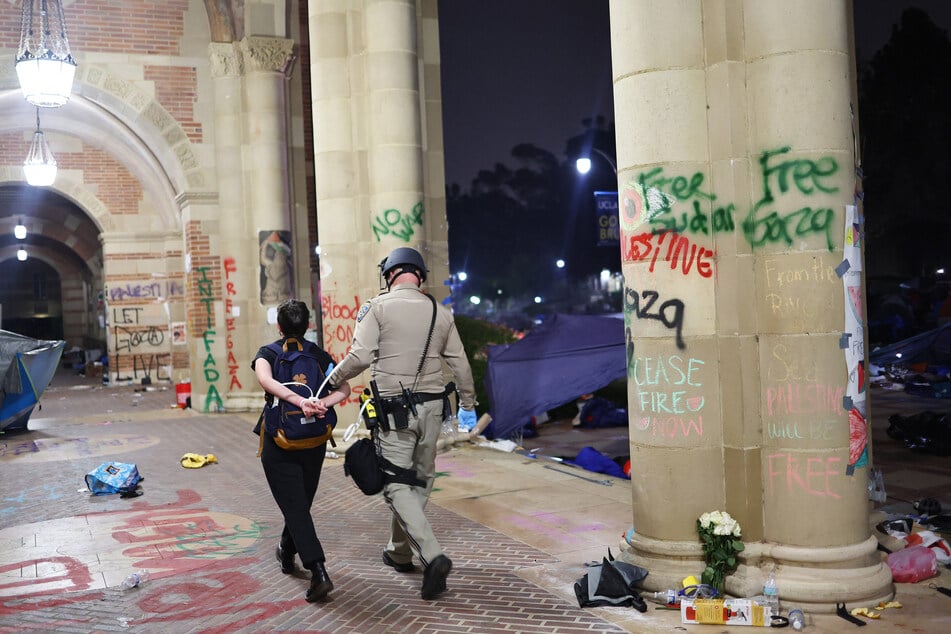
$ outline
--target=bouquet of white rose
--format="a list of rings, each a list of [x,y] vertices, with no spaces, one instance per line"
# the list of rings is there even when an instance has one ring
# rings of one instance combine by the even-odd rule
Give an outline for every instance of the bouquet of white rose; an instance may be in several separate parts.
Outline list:
[[[702,545],[706,566],[702,574],[702,582],[713,586],[722,595],[724,580],[726,576],[736,570],[738,564],[736,555],[744,549],[744,543],[738,539],[741,535],[741,527],[728,513],[720,511],[713,511],[701,515],[697,522],[697,529]]]

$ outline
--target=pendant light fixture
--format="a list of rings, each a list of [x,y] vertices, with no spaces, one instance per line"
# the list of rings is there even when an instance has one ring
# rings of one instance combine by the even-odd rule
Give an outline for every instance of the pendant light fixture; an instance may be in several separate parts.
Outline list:
[[[71,54],[67,36],[62,0],[22,0],[20,41],[17,53],[15,67],[21,88],[27,101],[38,107],[60,107],[68,101],[77,64]]]
[[[55,180],[57,172],[57,164],[48,145],[44,135],[40,128],[39,110],[37,107],[36,116],[36,128],[27,158],[24,162],[24,172],[27,182],[33,186],[51,186]]]

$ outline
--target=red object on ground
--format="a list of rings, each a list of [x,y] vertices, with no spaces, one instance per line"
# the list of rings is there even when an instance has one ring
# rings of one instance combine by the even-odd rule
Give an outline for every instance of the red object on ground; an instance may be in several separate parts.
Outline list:
[[[179,408],[186,408],[191,395],[190,382],[176,383],[176,394],[177,404]]]

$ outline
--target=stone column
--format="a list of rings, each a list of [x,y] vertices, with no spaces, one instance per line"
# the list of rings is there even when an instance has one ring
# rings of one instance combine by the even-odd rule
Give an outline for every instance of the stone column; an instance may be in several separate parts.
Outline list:
[[[275,337],[275,327],[266,323],[265,314],[268,309],[297,294],[291,251],[290,190],[288,168],[288,144],[285,79],[290,65],[294,59],[294,41],[282,38],[248,36],[238,44],[244,56],[245,77],[244,86],[244,123],[242,166],[247,187],[245,201],[249,213],[248,228],[256,240],[254,252],[258,254],[259,301],[254,316],[249,317],[256,342]]]
[[[892,597],[891,575],[878,556],[868,517],[864,387],[857,383],[864,362],[862,325],[853,312],[861,306],[861,250],[857,235],[855,156],[850,114],[852,81],[851,16],[847,0],[765,3],[752,0],[670,3],[647,0],[611,0],[611,21],[627,333],[634,532],[624,558],[650,569],[649,588],[677,587],[683,577],[704,569],[695,523],[702,512],[725,510],[740,522],[746,547],[739,569],[727,579],[726,592],[740,596],[759,595],[766,570],[775,568],[781,600],[817,610],[831,610],[835,601],[872,603]]]
[[[315,165],[321,250],[321,301],[324,347],[338,359],[344,355],[352,338],[354,320],[361,303],[379,293],[378,263],[396,246],[416,247],[437,272],[429,284],[440,285],[445,266],[434,265],[446,256],[442,247],[436,255],[429,250],[426,219],[423,127],[426,114],[421,111],[419,34],[421,18],[413,0],[390,0],[339,2],[320,0],[309,4],[312,51],[313,95],[315,126]],[[441,171],[429,179],[430,190],[443,189]],[[355,397],[342,415],[346,419],[356,415]],[[357,379],[350,382],[358,391],[363,383]]]
[[[255,164],[244,170],[244,160],[255,160],[254,152],[242,152],[246,120],[243,99],[244,58],[237,45],[230,43],[210,43],[209,52],[215,95],[215,161],[218,186],[218,207],[222,215],[218,228],[220,259],[222,316],[218,335],[224,350],[221,395],[225,409],[234,411],[253,410],[261,405],[260,390],[249,364],[258,346],[268,339],[257,337],[261,331],[259,322],[264,318],[259,308],[259,247],[254,215],[255,206],[245,206],[246,175],[253,172]],[[283,90],[282,84],[270,88]]]

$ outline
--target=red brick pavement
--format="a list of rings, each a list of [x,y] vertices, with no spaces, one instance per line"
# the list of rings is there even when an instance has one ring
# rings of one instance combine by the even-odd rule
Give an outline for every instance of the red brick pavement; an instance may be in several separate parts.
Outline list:
[[[428,509],[444,547],[455,563],[448,592],[432,603],[418,597],[422,574],[400,574],[383,565],[380,559],[391,515],[380,497],[364,497],[342,473],[342,459],[326,461],[314,513],[335,587],[327,603],[306,604],[307,574],[282,575],[273,553],[281,527],[280,515],[266,488],[248,415],[203,415],[174,408],[175,390],[93,386],[80,389],[54,384],[43,397],[43,410],[35,413],[28,433],[0,437],[3,507],[0,513],[0,632],[37,631],[76,632],[244,632],[289,631],[381,633],[406,632],[620,632],[624,630],[517,576],[518,569],[556,562],[552,556],[433,504]],[[84,474],[108,459],[136,463],[143,477],[141,498],[92,497],[84,490]],[[220,462],[198,469],[183,469],[178,461],[185,452],[214,453]],[[152,577],[138,588],[122,592],[117,582],[133,568],[149,568]],[[79,553],[86,543],[95,551],[93,564]],[[52,578],[70,589],[50,589],[42,584]],[[86,563],[63,564],[58,560],[83,557]],[[36,560],[23,558],[35,552],[45,553]]]

